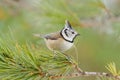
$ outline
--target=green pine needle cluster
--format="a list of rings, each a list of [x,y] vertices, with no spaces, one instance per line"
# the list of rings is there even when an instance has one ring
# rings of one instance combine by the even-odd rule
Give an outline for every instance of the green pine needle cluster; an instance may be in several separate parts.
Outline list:
[[[115,76],[119,76],[120,75],[120,71],[117,70],[116,65],[114,62],[112,62],[106,66],[106,69]]]
[[[1,37],[0,40],[0,79],[5,80],[36,80],[40,80],[42,78],[49,78],[50,75],[64,74],[66,71],[66,70],[71,68],[72,67],[70,62],[69,61],[64,55],[60,54],[58,54],[55,58],[52,52],[43,50],[36,48],[35,47],[35,46],[30,44],[30,43],[23,44],[19,44],[18,42],[11,38],[8,38],[8,36],[6,37]],[[4,36],[6,36],[5,34]]]

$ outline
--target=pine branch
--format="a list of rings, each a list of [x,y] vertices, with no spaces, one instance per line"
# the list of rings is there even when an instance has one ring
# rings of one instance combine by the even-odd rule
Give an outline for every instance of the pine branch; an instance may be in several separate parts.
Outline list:
[[[53,76],[54,75],[48,76],[52,79],[64,78],[68,78],[81,77],[86,76],[86,77],[90,76],[103,77],[114,78],[112,79],[120,80],[120,77],[118,73],[116,73],[118,72],[113,73],[114,71],[112,72],[113,71],[109,70],[109,68],[112,69],[114,68],[114,70],[117,71],[116,68],[116,67],[115,63],[111,63],[107,65],[109,66],[106,66],[108,70],[112,73],[101,72],[92,72],[82,71],[81,68],[77,67],[79,66],[74,63],[72,63],[72,64],[75,70],[76,68],[77,72],[66,75],[62,75],[61,73],[61,75],[57,75]]]
[[[89,72],[85,71],[84,73],[84,71],[82,72],[74,73],[66,75],[62,75],[52,76],[48,76],[52,79],[65,78],[71,78],[76,77],[80,77],[83,76],[81,77],[86,76],[90,76],[103,77],[114,78],[112,79],[120,80],[120,76],[114,76],[113,74],[102,72]]]

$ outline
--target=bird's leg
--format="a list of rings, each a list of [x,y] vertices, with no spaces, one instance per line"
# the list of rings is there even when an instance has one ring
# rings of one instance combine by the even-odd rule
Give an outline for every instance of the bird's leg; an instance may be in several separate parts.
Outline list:
[[[72,61],[71,57],[66,54],[62,52],[56,51],[55,50],[53,51],[54,55],[54,59],[57,55],[57,53],[62,54],[68,61]]]
[[[57,54],[58,52],[58,54],[62,54],[68,61],[72,63],[72,58],[66,54],[65,53],[54,50],[53,49],[54,56],[53,54],[53,58],[56,58]]]
[[[72,64],[76,71],[80,73],[81,72],[83,72],[81,68],[78,67],[78,64],[77,64],[73,61],[71,57],[66,54],[62,52],[57,51],[53,51],[54,53],[54,58],[56,58],[57,53],[61,54]]]
[[[64,52],[63,54],[69,62],[72,62],[72,58],[66,54]]]
[[[83,72],[82,69],[77,65],[79,64],[77,64],[73,61],[71,57],[63,53],[67,60],[72,64],[76,71],[80,73]]]

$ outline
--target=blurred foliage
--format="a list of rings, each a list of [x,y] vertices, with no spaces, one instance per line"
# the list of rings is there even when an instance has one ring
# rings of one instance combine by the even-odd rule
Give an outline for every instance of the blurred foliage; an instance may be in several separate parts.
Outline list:
[[[51,58],[52,54],[46,47],[43,40],[33,37],[32,33],[38,33],[45,34],[61,30],[62,29],[64,25],[64,21],[67,19],[71,22],[72,26],[82,35],[75,40],[75,44],[78,50],[78,59],[79,57],[78,63],[81,68],[86,71],[100,71],[102,72],[107,71],[104,66],[108,63],[112,61],[116,63],[119,68],[120,66],[119,62],[120,60],[120,53],[119,55],[120,49],[120,34],[119,36],[120,30],[120,25],[119,21],[114,21],[112,22],[106,19],[103,13],[105,7],[101,2],[100,0],[53,0],[0,0],[0,53],[0,61],[1,59],[0,65],[2,65],[0,69],[1,71],[0,75],[7,78],[8,79],[19,74],[18,78],[22,77],[21,78],[26,74],[28,74],[28,78],[31,76],[30,72],[38,69],[39,64],[43,65],[44,69],[47,63],[48,66],[54,67],[58,64],[62,63],[62,61],[65,61],[64,57],[59,57],[58,55],[58,59],[60,58],[59,63],[54,62],[55,59]],[[74,54],[75,50],[73,48],[65,53],[73,57],[71,58],[76,59],[76,55]],[[24,61],[24,66],[28,68],[27,72],[19,73],[19,70],[22,69],[21,65]],[[91,79],[91,80],[96,78],[82,78],[82,80]],[[14,69],[16,73],[16,75],[11,73],[14,67]],[[112,29],[112,33],[108,34],[109,28]],[[47,62],[42,63],[41,61],[37,59],[42,59]],[[31,45],[35,48],[33,52],[31,46]],[[67,67],[69,67],[69,64],[68,66],[63,69],[63,73]],[[74,79],[69,79],[72,80],[77,80],[80,78],[76,78]],[[4,70],[6,70],[6,66],[8,68],[6,73]],[[101,23],[105,21],[106,24]],[[61,65],[65,67],[66,64]],[[12,62],[13,59],[16,62]],[[48,71],[46,67],[45,71]],[[102,25],[99,25],[100,22]],[[59,67],[59,65],[56,66]],[[8,57],[9,54],[9,59]],[[48,60],[45,59],[47,58]],[[55,66],[50,66],[53,65]]]

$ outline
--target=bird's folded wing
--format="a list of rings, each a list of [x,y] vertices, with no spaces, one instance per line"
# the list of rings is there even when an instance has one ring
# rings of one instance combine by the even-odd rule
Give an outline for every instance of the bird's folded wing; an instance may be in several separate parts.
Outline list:
[[[60,34],[60,32],[55,32],[57,33],[53,33],[45,35],[44,34],[44,38],[52,40],[56,40],[60,38],[62,38]]]

